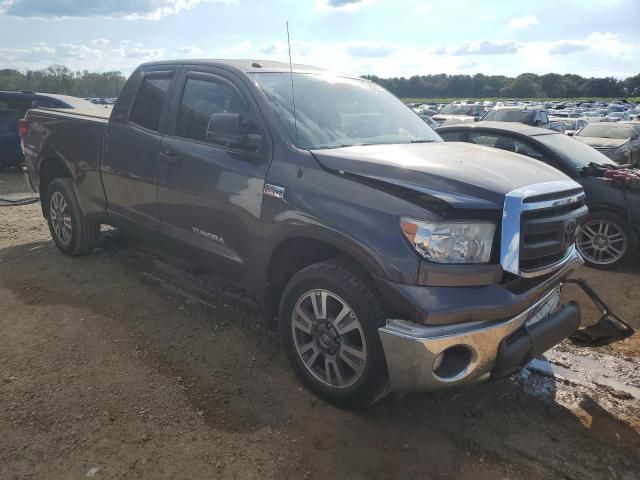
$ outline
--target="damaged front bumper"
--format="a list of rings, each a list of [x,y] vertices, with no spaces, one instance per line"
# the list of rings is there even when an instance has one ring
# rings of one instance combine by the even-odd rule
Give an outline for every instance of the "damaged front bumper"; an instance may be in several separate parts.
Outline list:
[[[631,327],[613,313],[584,280],[565,279],[564,283],[577,284],[603,313],[596,324],[580,330],[580,308],[574,301],[560,306],[560,295],[561,285],[554,287],[527,309],[509,319],[501,321],[479,321],[445,325],[428,326],[404,320],[389,320],[379,331],[385,355],[391,387],[395,392],[410,391],[428,391],[485,381],[493,377],[501,377],[512,373],[566,338],[571,337],[576,343],[589,346],[606,344],[626,338],[635,332]]]
[[[504,375],[520,367],[532,358],[530,354],[534,352],[539,354],[575,332],[580,322],[580,310],[574,302],[559,308],[559,288],[554,288],[538,302],[520,314],[506,321],[494,323],[478,322],[445,326],[424,326],[401,320],[390,320],[379,331],[383,346],[392,390],[399,391],[433,390],[488,380],[494,371]],[[528,338],[509,346],[506,341],[513,335],[517,338],[519,331],[524,331]]]

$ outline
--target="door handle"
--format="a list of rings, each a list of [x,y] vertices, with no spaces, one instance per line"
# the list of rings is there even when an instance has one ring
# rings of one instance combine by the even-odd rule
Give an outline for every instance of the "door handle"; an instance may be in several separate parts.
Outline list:
[[[160,153],[159,156],[164,162],[168,167],[178,166],[181,162],[180,157],[172,150],[169,149]]]

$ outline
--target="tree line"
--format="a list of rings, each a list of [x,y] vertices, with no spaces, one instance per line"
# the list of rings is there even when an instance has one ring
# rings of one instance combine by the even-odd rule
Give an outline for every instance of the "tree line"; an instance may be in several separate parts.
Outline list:
[[[78,97],[117,97],[126,79],[120,72],[116,71],[100,73],[85,71],[73,71],[63,65],[54,65],[41,70],[28,70],[24,73],[13,69],[0,70],[0,90],[27,90],[48,93],[54,93],[70,95]]]
[[[362,76],[379,84],[401,98],[459,98],[463,97],[480,98],[508,97],[519,98],[555,98],[588,97],[611,98],[640,97],[640,74],[624,79],[618,79],[613,77],[597,78],[587,78],[574,74],[563,75],[551,73],[543,75],[525,73],[515,77],[500,76],[494,75],[490,76],[478,73],[474,75],[453,75],[441,74],[406,77],[382,78],[372,75]],[[99,73],[85,71],[73,71],[63,65],[54,65],[41,70],[29,70],[22,72],[11,69],[0,70],[0,89],[9,90],[29,90],[50,93],[57,93],[83,97],[116,97],[127,79],[118,71]]]
[[[541,75],[526,73],[513,77],[494,75],[477,74],[473,75],[453,75],[441,74],[406,77],[382,78],[372,75],[362,76],[382,86],[401,98],[458,98],[462,97],[481,98],[509,97],[518,98],[576,98],[580,97],[615,98],[636,97],[640,96],[640,74],[624,79],[618,79],[613,77],[597,78],[587,78],[574,74],[558,74],[552,73]]]

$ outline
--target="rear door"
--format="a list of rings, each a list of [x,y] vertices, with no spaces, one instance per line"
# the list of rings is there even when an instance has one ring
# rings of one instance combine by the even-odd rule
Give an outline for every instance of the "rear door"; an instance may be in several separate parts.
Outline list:
[[[159,228],[159,217],[156,198],[156,175],[159,151],[162,140],[162,126],[167,114],[167,101],[177,69],[164,65],[159,69],[137,72],[137,86],[128,111],[120,111],[121,106],[114,110],[104,142],[101,164],[102,177],[110,214],[134,224],[154,229]]]
[[[271,150],[267,129],[253,104],[248,90],[230,73],[211,67],[185,68],[176,87],[170,133],[163,140],[158,171],[157,196],[163,231],[184,244],[197,249],[184,249],[190,253],[208,252],[207,258],[233,279],[244,283],[242,278],[244,267],[250,260],[255,239],[255,229],[259,226],[263,188]],[[261,140],[253,147],[226,144],[213,140],[206,134],[212,114],[240,114],[249,134]]]

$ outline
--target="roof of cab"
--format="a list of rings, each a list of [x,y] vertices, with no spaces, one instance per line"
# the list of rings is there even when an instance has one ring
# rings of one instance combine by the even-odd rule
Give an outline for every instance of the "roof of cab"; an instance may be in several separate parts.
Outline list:
[[[556,131],[548,129],[530,126],[525,124],[514,122],[483,121],[472,123],[467,123],[448,125],[437,128],[437,131],[442,131],[458,129],[486,129],[507,131],[517,133],[528,136],[536,136],[541,135],[556,134],[561,133]]]
[[[172,60],[165,61],[144,63],[141,67],[159,66],[166,65],[191,65],[214,66],[239,71],[244,73],[267,72],[290,72],[290,66],[289,63],[255,59],[238,59],[234,60],[224,59],[189,59],[187,60]],[[291,69],[297,73],[339,73],[333,71],[312,66],[293,63]],[[342,73],[338,74],[342,76],[353,76]]]

